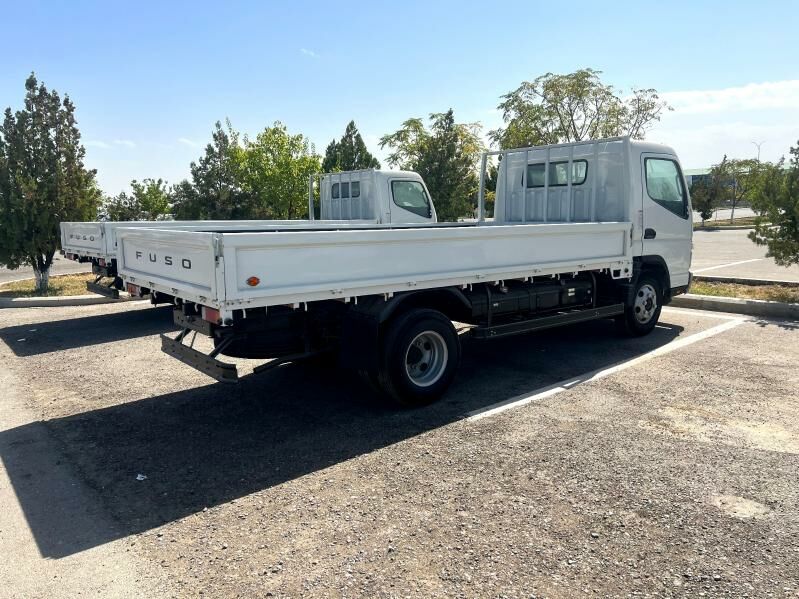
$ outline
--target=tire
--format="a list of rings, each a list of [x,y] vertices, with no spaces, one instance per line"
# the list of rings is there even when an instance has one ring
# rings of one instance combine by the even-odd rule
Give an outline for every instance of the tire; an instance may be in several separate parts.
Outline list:
[[[428,309],[415,309],[397,317],[389,326],[381,344],[380,366],[375,379],[382,393],[395,403],[407,407],[417,407],[429,404],[438,399],[445,393],[454,378],[460,362],[461,352],[460,340],[451,321],[440,312]]]
[[[643,273],[638,279],[635,290],[633,305],[625,307],[625,313],[616,318],[616,322],[621,332],[629,336],[642,336],[651,332],[658,322],[663,303],[662,281],[657,277],[651,274]]]

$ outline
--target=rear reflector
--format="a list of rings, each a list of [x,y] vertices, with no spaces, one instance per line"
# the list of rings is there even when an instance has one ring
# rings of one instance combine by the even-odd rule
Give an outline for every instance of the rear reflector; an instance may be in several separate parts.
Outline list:
[[[132,283],[127,283],[126,288],[127,292],[132,296],[135,297],[141,297],[141,289],[138,285],[130,284]]]
[[[100,258],[98,261],[99,266],[104,267],[106,266],[106,262],[105,259]]]
[[[201,315],[203,320],[210,322],[214,324],[219,324],[221,321],[221,315],[219,310],[203,306],[201,309]]]

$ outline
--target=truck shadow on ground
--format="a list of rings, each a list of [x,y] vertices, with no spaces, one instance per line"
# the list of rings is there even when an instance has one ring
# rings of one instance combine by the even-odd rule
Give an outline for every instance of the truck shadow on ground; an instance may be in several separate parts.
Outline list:
[[[414,411],[387,408],[354,377],[338,371],[297,364],[280,367],[266,376],[244,378],[238,386],[214,384],[26,425],[0,433],[0,454],[43,557],[60,558],[173,521],[214,506],[257,492],[463,419],[467,413],[562,380],[575,377],[645,353],[673,341],[683,329],[676,325],[660,325],[650,336],[629,340],[616,336],[611,322],[597,322],[573,328],[482,343],[466,340],[463,363],[455,384],[443,401]],[[99,499],[99,505],[113,517],[106,525],[96,509],[76,499],[71,475],[81,479]],[[121,389],[119,400],[126,401]]]
[[[136,310],[24,325],[0,329],[0,338],[19,358],[35,355],[152,335],[174,329],[171,305]]]

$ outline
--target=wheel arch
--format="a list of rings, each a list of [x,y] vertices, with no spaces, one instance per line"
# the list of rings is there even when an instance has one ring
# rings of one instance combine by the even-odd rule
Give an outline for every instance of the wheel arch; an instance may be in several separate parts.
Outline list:
[[[471,304],[463,293],[457,288],[438,289],[411,291],[400,293],[387,300],[382,296],[373,296],[361,299],[357,305],[353,305],[345,314],[344,328],[348,333],[342,337],[341,344],[342,348],[341,363],[345,366],[361,366],[374,369],[378,363],[376,349],[384,333],[384,329],[390,322],[411,310],[421,308],[436,310],[451,320],[468,320],[471,315]]]
[[[670,275],[668,267],[665,261],[661,256],[655,255],[649,255],[645,256],[641,256],[639,261],[634,264],[634,288],[641,275],[646,274],[651,274],[657,276],[660,281],[662,294],[664,303],[668,303],[671,299],[671,290]]]
[[[378,320],[382,324],[413,309],[423,308],[439,311],[451,320],[467,320],[471,315],[472,305],[460,290],[453,288],[444,288],[401,293],[396,295],[385,303],[378,315]]]

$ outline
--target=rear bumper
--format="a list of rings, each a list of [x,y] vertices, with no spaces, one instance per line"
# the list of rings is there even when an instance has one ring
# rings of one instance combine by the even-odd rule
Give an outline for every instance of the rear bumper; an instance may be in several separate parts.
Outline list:
[[[235,365],[223,363],[210,356],[183,344],[181,339],[173,339],[163,334],[161,335],[162,345],[162,351],[174,357],[180,361],[204,373],[220,382],[233,383],[238,382],[238,373]]]
[[[110,287],[96,283],[92,282],[87,282],[86,284],[87,290],[93,293],[114,299],[119,299],[119,292],[116,288]]]

